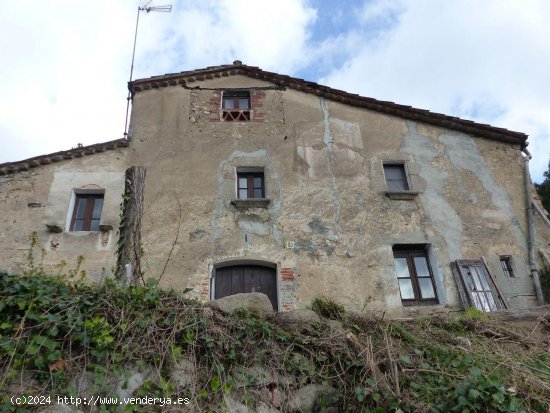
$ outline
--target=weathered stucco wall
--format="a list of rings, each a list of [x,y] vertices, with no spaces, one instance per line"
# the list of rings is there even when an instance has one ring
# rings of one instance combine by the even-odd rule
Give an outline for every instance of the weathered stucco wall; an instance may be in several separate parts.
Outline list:
[[[195,296],[210,299],[213,268],[223,261],[275,263],[277,269],[280,309],[306,306],[315,295],[329,295],[354,309],[403,310],[395,273],[392,248],[393,244],[427,244],[441,306],[459,307],[456,285],[450,267],[451,260],[484,258],[512,307],[532,306],[536,300],[526,261],[526,229],[522,156],[518,147],[352,107],[242,76],[229,77],[192,83],[189,88],[178,86],[142,91],[135,95],[132,115],[130,164],[147,166],[143,234],[145,271],[165,285],[180,288],[193,287]],[[240,209],[234,206],[236,173],[238,167],[264,168],[268,207]],[[220,88],[250,88],[254,111],[251,122],[220,122]],[[387,195],[382,161],[405,162],[412,187],[419,194],[408,200],[390,199]],[[499,260],[499,255],[512,255],[517,277],[505,278]]]
[[[235,75],[181,85],[146,89],[134,94],[129,147],[54,163],[0,177],[0,209],[5,212],[0,217],[0,267],[19,273],[27,270],[31,234],[36,231],[35,265],[41,264],[52,273],[63,260],[73,269],[78,256],[84,256],[83,270],[96,282],[112,274],[116,261],[117,230],[126,169],[133,165],[147,168],[142,227],[142,264],[145,277],[159,278],[161,285],[178,289],[193,288],[193,296],[205,300],[212,299],[216,269],[229,264],[262,264],[275,269],[279,311],[306,306],[318,295],[327,295],[353,309],[407,314],[460,308],[460,300],[450,263],[458,259],[484,259],[511,307],[519,308],[537,304],[528,265],[523,160],[519,147],[338,103],[310,94],[240,75]],[[394,245],[425,245],[434,276],[439,304],[434,306],[403,307],[394,265]],[[75,190],[105,190],[101,221],[104,231],[70,232]],[[249,89],[252,106],[249,122],[228,122],[221,119],[222,90]],[[264,172],[266,200],[247,202],[237,199],[237,171]],[[403,196],[388,196],[384,162],[404,164],[411,191]],[[550,229],[540,218],[535,218],[538,250],[549,250]],[[505,277],[499,256],[511,257],[516,278]],[[45,225],[57,226],[62,232],[52,234]]]
[[[71,269],[75,269],[78,256],[84,256],[80,269],[86,271],[88,278],[97,282],[110,275],[117,261],[115,256],[119,218],[119,208],[124,190],[124,172],[126,168],[126,149],[118,149],[50,164],[0,177],[0,229],[0,267],[11,272],[21,273],[29,269],[29,256],[32,234],[36,233],[37,242],[33,252],[35,266],[43,265],[46,271],[52,273],[66,273]],[[100,224],[113,227],[112,230],[92,232],[70,232],[69,227],[73,209],[71,202],[75,189],[83,189],[104,191],[104,202]],[[46,224],[58,226],[63,232],[53,233],[47,229]],[[63,261],[68,265],[61,269]]]

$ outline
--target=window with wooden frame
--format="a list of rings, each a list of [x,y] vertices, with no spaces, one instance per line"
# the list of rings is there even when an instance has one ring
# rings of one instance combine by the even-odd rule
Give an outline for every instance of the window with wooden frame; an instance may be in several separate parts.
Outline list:
[[[512,264],[512,257],[510,256],[500,256],[500,263],[505,277],[509,278],[513,278],[516,277]]]
[[[99,231],[101,214],[104,198],[104,193],[75,193],[75,200],[70,227],[70,231]]]
[[[508,305],[503,295],[483,260],[458,260],[452,264],[452,268],[459,292],[464,308],[473,307],[485,312],[508,308]]]
[[[387,190],[391,192],[396,191],[408,191],[410,188],[407,178],[406,168],[404,163],[384,163],[383,165],[386,182],[387,186]]]
[[[403,305],[407,306],[418,305],[433,305],[439,303],[436,290],[434,279],[427,252],[426,247],[422,245],[418,246],[414,245],[395,245],[393,249],[395,269],[402,301]]]
[[[255,170],[256,171],[251,171],[237,170],[237,197],[240,199],[261,198],[265,198],[265,187],[264,172]],[[252,169],[257,169],[255,168],[249,168]]]
[[[222,96],[222,119],[225,121],[250,121],[251,117],[251,106],[250,91],[223,91]]]

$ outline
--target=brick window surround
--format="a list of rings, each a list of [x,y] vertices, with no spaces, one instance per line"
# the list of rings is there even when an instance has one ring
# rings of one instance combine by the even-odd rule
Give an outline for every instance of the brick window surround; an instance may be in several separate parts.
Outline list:
[[[238,90],[234,91],[222,91],[222,119],[225,121],[251,121],[251,100],[250,91],[245,91]]]

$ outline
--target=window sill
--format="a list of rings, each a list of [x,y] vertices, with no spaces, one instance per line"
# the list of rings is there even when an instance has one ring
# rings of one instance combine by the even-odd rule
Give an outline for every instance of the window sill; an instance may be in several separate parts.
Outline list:
[[[387,191],[386,190],[385,195],[391,199],[398,200],[413,200],[420,192],[418,191],[408,190],[406,191]]]
[[[438,301],[434,300],[418,301],[406,301],[402,300],[402,303],[403,307],[407,308],[422,307],[429,307],[440,306],[442,305]]]
[[[91,233],[106,232],[114,230],[112,225],[107,225],[103,224],[99,226],[99,230],[93,231],[77,231],[73,230],[71,231],[66,231],[69,233]],[[52,224],[46,224],[46,225],[48,232],[53,233],[62,233],[63,231],[62,227],[58,225]]]
[[[238,209],[264,208],[268,208],[271,201],[270,198],[249,198],[245,199],[233,199],[230,203]]]

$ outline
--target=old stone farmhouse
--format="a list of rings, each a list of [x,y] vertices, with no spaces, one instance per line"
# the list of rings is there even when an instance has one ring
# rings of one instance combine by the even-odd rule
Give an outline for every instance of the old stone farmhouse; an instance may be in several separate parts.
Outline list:
[[[404,314],[474,306],[483,310],[530,307],[542,303],[538,273],[550,251],[550,221],[532,195],[528,174],[527,138],[525,134],[397,104],[375,100],[235,62],[231,64],[131,81],[133,107],[128,139],[121,139],[0,165],[0,267],[15,273],[27,269],[31,233],[36,233],[35,263],[56,274],[63,260],[73,269],[78,256],[84,256],[82,267],[90,279],[100,281],[117,273],[132,282],[153,277],[166,287],[194,289],[190,294],[205,300],[248,291],[266,292],[277,311],[306,307],[315,296],[328,295],[351,309]],[[117,258],[117,245],[127,251]]]

